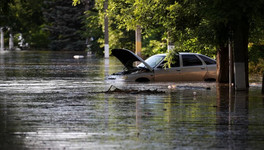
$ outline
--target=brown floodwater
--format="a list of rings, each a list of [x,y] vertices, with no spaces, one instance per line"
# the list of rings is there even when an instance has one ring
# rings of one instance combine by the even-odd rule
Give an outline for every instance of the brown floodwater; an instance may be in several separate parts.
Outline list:
[[[264,145],[264,97],[261,93],[261,82],[252,83],[247,92],[235,92],[226,85],[221,85],[214,83],[199,82],[165,83],[149,83],[145,84],[131,83],[118,83],[105,81],[105,76],[123,69],[122,64],[112,57],[108,60],[89,56],[82,52],[17,51],[0,53],[0,149],[123,149],[251,149],[263,149]],[[112,86],[127,92],[105,92]],[[84,55],[84,59],[74,59],[73,55]],[[129,92],[129,91],[138,90],[143,92]],[[167,86],[176,87],[171,90]]]

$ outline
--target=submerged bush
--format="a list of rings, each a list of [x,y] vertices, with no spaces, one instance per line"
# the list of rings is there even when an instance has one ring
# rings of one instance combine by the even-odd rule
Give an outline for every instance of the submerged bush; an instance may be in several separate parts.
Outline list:
[[[253,45],[253,46],[249,48],[249,73],[252,74],[263,74],[264,72],[264,45]]]
[[[252,74],[263,74],[264,72],[264,59],[262,58],[260,58],[256,61],[250,61],[249,64],[249,73]]]

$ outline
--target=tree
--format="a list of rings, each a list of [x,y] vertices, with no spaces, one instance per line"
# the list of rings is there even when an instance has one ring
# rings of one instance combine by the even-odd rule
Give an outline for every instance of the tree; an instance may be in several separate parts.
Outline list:
[[[0,3],[0,26],[2,27],[7,25],[10,19],[9,18],[9,13],[11,12],[10,9],[10,5],[13,4],[14,4],[14,0],[1,0]]]
[[[58,0],[52,1],[47,0],[45,1],[46,7],[45,6],[44,16],[45,18],[48,23],[45,28],[49,33],[51,42],[49,46],[51,50],[84,50],[86,45],[85,44],[86,40],[85,38],[81,36],[81,32],[83,32],[84,31],[82,21],[84,17],[85,5],[78,5],[77,7],[73,7],[71,1]]]
[[[13,10],[15,16],[17,16],[15,21],[13,21],[13,28],[14,32],[22,34],[24,39],[26,43],[28,43],[31,49],[46,49],[49,42],[48,39],[48,34],[42,29],[45,23],[43,16],[42,9],[44,0],[29,0],[25,1],[21,0],[15,0],[16,4],[12,6]]]
[[[242,89],[245,89],[245,86],[248,86],[248,43],[250,30],[252,23],[256,23],[251,19],[263,15],[261,15],[263,4],[262,0],[252,1],[247,0],[237,1],[233,0],[225,1],[216,0],[216,1],[205,0],[199,4],[200,8],[201,16],[210,21],[210,24],[214,26],[213,30],[215,31],[215,35],[217,40],[217,45],[219,46],[218,55],[219,59],[218,60],[218,65],[225,67],[227,60],[228,62],[227,55],[227,42],[229,37],[233,41],[234,47],[234,59],[235,65],[236,79],[240,80],[235,82],[238,84],[243,83]],[[223,71],[219,71],[219,77],[227,72],[225,68]],[[220,81],[226,82],[226,79],[220,79]]]
[[[1,14],[0,15],[0,26],[3,26],[9,29],[8,32],[13,33],[14,35],[19,33],[23,35],[25,42],[29,43],[30,47],[41,48],[39,47],[45,48],[46,46],[47,40],[45,40],[47,36],[41,29],[41,27],[44,23],[42,12],[42,10],[43,0],[26,0],[28,1],[20,0],[5,0],[0,2],[2,3],[3,1],[3,5],[1,3],[0,9]],[[35,38],[38,37],[40,38]]]
[[[85,17],[86,17],[84,22],[85,26],[85,32],[84,32],[81,34],[85,37],[87,37],[88,50],[95,54],[100,55],[98,56],[103,56],[103,49],[104,48],[100,47],[100,40],[98,39],[103,39],[103,36],[102,25],[99,21],[99,17],[98,10],[91,8],[84,13],[86,14]]]

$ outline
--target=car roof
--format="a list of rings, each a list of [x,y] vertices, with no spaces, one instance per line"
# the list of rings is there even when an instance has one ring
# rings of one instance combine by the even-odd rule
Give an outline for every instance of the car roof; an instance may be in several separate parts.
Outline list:
[[[195,55],[199,53],[195,53],[183,52],[179,52],[179,54],[193,54],[191,55],[195,54]]]
[[[201,54],[196,53],[184,52],[180,52],[177,54],[183,55],[181,54],[194,55],[198,55],[196,54],[201,55]],[[166,56],[167,54],[168,53],[165,53],[161,54],[156,54],[156,56]]]

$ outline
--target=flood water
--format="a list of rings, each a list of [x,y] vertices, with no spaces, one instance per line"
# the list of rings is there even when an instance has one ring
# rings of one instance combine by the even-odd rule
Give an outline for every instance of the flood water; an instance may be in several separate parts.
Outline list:
[[[264,97],[261,93],[261,84],[252,84],[248,92],[236,92],[229,90],[228,86],[202,82],[186,83],[150,83],[146,84],[106,82],[104,79],[106,75],[122,70],[122,66],[114,57],[107,60],[101,59],[91,56],[87,56],[81,52],[49,52],[20,51],[0,53],[0,60],[0,149],[123,149],[231,149],[263,149],[264,145]],[[105,93],[111,85],[121,89],[129,90],[134,89],[163,91],[160,93],[135,93],[129,92],[115,93]],[[84,59],[73,59],[73,55],[85,55]],[[176,89],[168,89],[168,85],[175,85]]]

